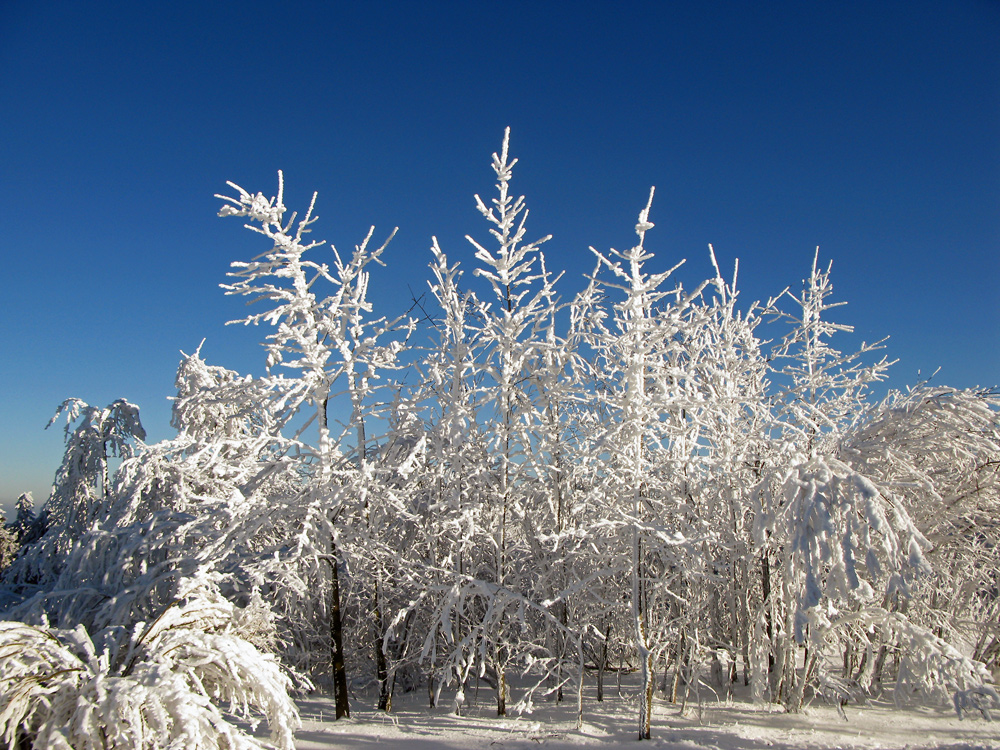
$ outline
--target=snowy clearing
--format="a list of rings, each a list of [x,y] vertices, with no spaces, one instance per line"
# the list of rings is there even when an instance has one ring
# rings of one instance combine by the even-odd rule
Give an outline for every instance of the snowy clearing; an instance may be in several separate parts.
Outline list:
[[[503,750],[544,747],[553,750],[582,747],[606,748],[636,746],[636,709],[634,695],[614,696],[600,705],[587,696],[583,729],[575,730],[575,704],[569,700],[557,707],[544,703],[530,715],[497,719],[488,690],[464,717],[455,716],[448,705],[429,710],[422,692],[399,697],[398,707],[389,715],[366,708],[355,709],[350,719],[335,722],[333,698],[306,698],[298,701],[304,727],[295,735],[298,750],[378,747],[387,750],[418,748],[496,748]],[[655,701],[651,746],[656,747],[738,749],[851,748],[1000,748],[1000,723],[971,717],[960,721],[949,707],[895,708],[891,702],[875,702],[864,708],[848,706],[843,719],[834,706],[814,704],[799,714],[789,714],[777,706],[754,706],[748,701],[715,702],[703,702],[700,714],[696,705],[689,705],[682,716],[677,706]]]

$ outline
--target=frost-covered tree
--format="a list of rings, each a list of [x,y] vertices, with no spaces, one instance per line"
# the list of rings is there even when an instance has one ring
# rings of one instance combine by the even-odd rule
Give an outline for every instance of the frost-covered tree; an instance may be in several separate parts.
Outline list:
[[[200,747],[256,747],[260,744],[237,728],[226,713],[246,714],[254,704],[269,717],[277,744],[288,748],[297,719],[287,691],[291,684],[273,657],[281,636],[253,583],[265,584],[249,565],[251,554],[265,551],[260,532],[279,512],[272,494],[263,514],[251,490],[262,463],[251,451],[235,450],[236,440],[201,441],[183,430],[177,439],[142,448],[123,460],[99,505],[91,508],[93,521],[65,544],[67,522],[53,524],[40,539],[28,545],[22,563],[6,577],[14,596],[6,608],[1,641],[4,667],[2,729],[9,739],[22,735],[36,747],[147,747],[154,748],[181,741]],[[175,615],[183,611],[194,627],[176,628]],[[78,484],[87,498],[93,485]]]
[[[197,440],[224,443],[231,440],[236,444],[255,439],[276,440],[279,433],[278,416],[272,406],[267,383],[222,367],[209,365],[201,358],[201,344],[192,355],[182,354],[175,381],[177,395],[173,399],[171,424],[180,434]]]
[[[882,606],[898,594],[907,595],[914,576],[930,572],[922,551],[929,544],[910,519],[899,499],[882,493],[871,481],[833,458],[818,457],[794,465],[782,481],[783,501],[769,503],[776,516],[763,515],[758,520],[761,527],[771,527],[780,562],[781,596],[786,610],[776,653],[776,695],[790,708],[797,711],[802,705],[805,687],[814,677],[813,670],[822,668],[835,620],[843,613]],[[808,644],[808,651],[801,674],[797,669],[798,644]]]
[[[101,512],[99,505],[110,492],[111,479],[108,464],[110,457],[127,458],[134,454],[134,441],[145,439],[145,431],[140,422],[138,407],[121,398],[105,408],[90,406],[81,400],[73,398],[64,401],[50,421],[49,427],[62,416],[66,418],[65,432],[66,448],[62,465],[57,473],[52,493],[43,508],[49,525],[61,525],[68,536],[85,529]]]
[[[139,408],[121,398],[104,408],[94,407],[76,398],[64,401],[50,421],[48,427],[64,415],[66,447],[62,463],[57,472],[50,496],[43,505],[40,514],[28,535],[38,539],[24,546],[23,553],[5,574],[6,581],[29,586],[45,585],[52,582],[58,574],[63,560],[83,533],[108,514],[108,505],[112,500],[112,477],[109,470],[109,458],[129,459],[146,435],[139,419]]]
[[[635,230],[640,242],[625,252],[597,253],[599,268],[609,272],[614,281],[595,278],[594,283],[602,292],[591,299],[615,292],[620,299],[611,305],[606,324],[598,316],[586,345],[595,352],[594,367],[600,382],[594,394],[604,413],[601,432],[588,459],[602,463],[602,475],[595,489],[602,497],[608,528],[614,530],[608,555],[627,576],[630,584],[624,596],[629,608],[632,634],[631,644],[640,668],[639,738],[649,739],[652,710],[655,658],[665,645],[670,624],[670,603],[676,598],[683,578],[694,573],[699,563],[693,539],[701,533],[691,525],[687,474],[700,425],[689,419],[688,408],[697,400],[687,348],[699,323],[699,313],[694,304],[703,287],[687,293],[679,286],[668,291],[661,288],[677,267],[651,274],[644,267],[653,256],[644,247],[646,232],[654,226],[648,220],[653,194],[651,189],[648,204],[640,213]]]
[[[888,467],[898,464],[888,443],[875,446],[880,429],[895,429],[890,420],[873,418],[867,390],[882,378],[890,363],[885,358],[867,365],[864,357],[881,346],[863,344],[855,354],[843,355],[826,340],[834,333],[852,329],[826,320],[825,313],[839,304],[830,304],[830,269],[818,269],[818,251],[801,297],[793,297],[798,312],[783,316],[794,325],[775,350],[776,359],[789,363],[774,372],[779,385],[776,412],[784,434],[768,461],[755,521],[755,538],[763,560],[764,617],[756,619],[755,643],[768,642],[772,669],[771,696],[797,711],[809,686],[834,686],[842,697],[858,687],[863,691],[880,678],[888,655],[904,647],[897,636],[905,631],[908,644],[919,640],[933,657],[896,664],[897,685],[921,685],[939,661],[952,662],[941,642],[909,615],[911,600],[932,574],[928,554],[933,545],[911,513],[920,506],[906,502],[907,482],[884,481]],[[830,673],[828,657],[837,648],[844,655],[844,683]],[[948,681],[952,691],[963,691],[978,672],[970,663],[963,668],[965,677]],[[929,452],[939,438],[952,445],[943,429],[938,436],[923,433]],[[755,694],[760,695],[763,680],[755,680]],[[754,672],[762,674],[762,662],[757,658]]]
[[[20,546],[18,540],[17,534],[6,524],[6,518],[0,513],[0,573],[8,567],[16,555]]]
[[[401,320],[374,319],[367,296],[370,265],[377,264],[389,240],[373,250],[370,246],[374,226],[347,261],[332,247],[332,265],[307,259],[303,255],[324,243],[305,240],[314,222],[315,194],[304,218],[297,222],[295,213],[286,221],[280,172],[278,197],[267,200],[260,192],[254,196],[230,182],[238,197],[216,196],[226,201],[219,215],[248,218],[247,227],[267,238],[273,247],[252,261],[233,263],[235,283],[224,285],[226,293],[271,302],[270,308],[235,322],[272,325],[275,330],[266,337],[268,377],[263,382],[273,392],[272,409],[279,429],[286,428],[307,406],[311,411],[294,435],[298,440],[313,423],[319,431],[314,445],[304,442],[303,464],[312,477],[302,495],[304,531],[299,535],[303,555],[311,545],[312,559],[330,566],[329,588],[331,641],[338,716],[348,715],[340,576],[348,570],[344,557],[352,526],[369,524],[372,502],[380,496],[372,491],[372,437],[367,430],[378,402],[372,399],[381,371],[395,368],[404,343],[389,336],[401,326]],[[342,396],[351,415],[335,430],[329,416],[330,401]],[[374,567],[369,606],[377,622],[382,622],[379,606],[382,584]],[[375,658],[385,686],[383,634],[376,633]],[[332,293],[322,298],[314,291],[317,282],[332,285]],[[272,372],[276,366],[294,372],[294,378]],[[362,563],[354,568],[360,572],[371,568]]]
[[[802,291],[744,307],[710,251],[715,275],[689,291],[671,284],[676,267],[655,273],[646,243],[652,197],[639,215],[635,247],[596,254],[596,269],[565,305],[538,242],[525,242],[527,209],[512,193],[508,130],[492,162],[498,195],[475,203],[493,240],[473,241],[475,264],[468,280],[433,239],[430,288],[429,345],[410,347],[414,321],[376,317],[368,296],[370,271],[383,257],[369,233],[347,258],[310,240],[316,196],[302,219],[286,215],[282,176],[275,198],[233,187],[219,214],[240,217],[270,245],[250,261],[236,261],[225,291],[261,305],[237,323],[265,325],[266,373],[258,378],[204,362],[200,348],[179,363],[172,439],[145,446],[137,409],[123,399],[102,410],[71,398],[56,415],[66,417],[67,452],[50,497],[37,520],[25,499],[0,566],[18,541],[23,549],[3,577],[2,614],[19,623],[0,624],[0,733],[10,742],[123,745],[254,746],[229,720],[249,706],[275,720],[273,742],[288,747],[295,719],[286,694],[297,673],[332,676],[338,717],[349,714],[348,681],[377,685],[379,709],[390,710],[393,691],[426,684],[432,707],[451,686],[459,713],[480,680],[494,688],[500,715],[575,687],[580,716],[588,660],[596,667],[599,701],[610,660],[640,672],[639,737],[650,737],[656,672],[670,701],[697,696],[708,669],[727,692],[739,660],[755,695],[799,709],[813,692],[844,700],[891,687],[896,700],[951,698],[960,714],[998,701],[984,669],[1000,662],[997,515],[1000,510],[1000,402],[993,393],[921,386],[871,405],[871,391],[890,363],[867,360],[881,342],[844,356],[830,338],[850,328],[830,321],[830,268],[814,263]],[[790,325],[774,345],[760,340],[760,322],[770,316]],[[516,669],[524,686],[513,703],[508,679]]]
[[[0,514],[0,575],[7,568],[17,555],[21,547],[34,541],[43,531],[36,526],[36,518],[34,510],[34,502],[30,492],[20,494],[15,505],[15,519],[10,523]]]
[[[553,294],[554,279],[546,272],[539,246],[551,237],[524,243],[527,210],[523,195],[515,200],[509,192],[515,160],[509,157],[509,132],[507,128],[500,153],[494,153],[492,166],[497,178],[497,196],[489,207],[476,195],[476,206],[491,225],[490,233],[499,246],[493,251],[468,236],[480,264],[474,272],[486,280],[493,294],[493,304],[483,307],[482,329],[477,333],[486,352],[481,367],[494,429],[491,493],[486,510],[492,554],[480,575],[498,588],[487,607],[491,621],[483,623],[494,642],[488,665],[495,674],[498,715],[506,715],[507,671],[518,650],[511,608],[517,606],[515,597],[509,602],[503,601],[507,591],[524,592],[514,563],[517,531],[515,525],[526,513],[525,483],[520,476],[528,448],[517,423],[531,407],[525,377],[537,347],[538,325]]]
[[[217,518],[235,541],[220,567],[227,579],[225,590],[233,602],[242,603],[249,592],[257,589],[268,594],[284,661],[311,675],[329,672],[329,601],[315,593],[327,590],[328,564],[316,558],[312,542],[300,534],[310,509],[300,501],[313,473],[302,468],[312,451],[303,442],[282,436],[272,402],[273,393],[264,379],[257,379],[204,363],[199,352],[184,356],[178,370],[172,422],[178,430],[178,437],[147,452],[149,458],[162,455],[162,460],[144,462],[131,481],[130,498],[155,498],[157,503],[195,514]]]
[[[536,677],[516,705],[527,708],[547,677],[558,694],[562,647],[552,645],[569,633],[552,574],[551,548],[559,546],[552,524],[566,512],[559,495],[566,490],[572,462],[568,450],[560,461],[564,476],[557,478],[548,456],[564,451],[565,423],[560,413],[567,349],[555,331],[555,278],[546,269],[537,242],[524,244],[526,210],[523,197],[515,200],[508,191],[513,167],[507,130],[501,151],[492,157],[498,193],[490,208],[477,196],[477,208],[492,226],[490,231],[499,246],[493,251],[472,239],[479,265],[475,273],[487,280],[489,305],[459,287],[461,272],[449,262],[435,239],[432,292],[440,308],[434,344],[420,366],[419,402],[426,405],[426,469],[423,473],[426,546],[416,564],[428,566],[428,588],[417,599],[430,607],[431,621],[422,650],[439,689],[438,676],[458,682],[460,699],[470,675],[485,679],[496,689],[498,712],[508,711],[507,671],[515,663]]]
[[[479,415],[483,407],[477,376],[481,349],[474,324],[483,318],[482,306],[475,294],[460,287],[462,272],[456,262],[451,264],[435,238],[431,248],[433,256],[430,290],[440,312],[433,324],[433,341],[417,367],[419,375],[415,399],[423,408],[425,439],[424,464],[417,477],[420,526],[410,560],[422,572],[420,589],[403,617],[416,617],[423,623],[422,640],[418,653],[426,665],[430,705],[437,705],[443,685],[453,682],[461,692],[476,664],[471,603],[462,593],[464,584],[474,573],[484,496],[488,486],[487,465],[487,437],[481,429]]]
[[[752,645],[759,651],[760,644],[751,643],[751,624],[759,617],[763,599],[759,594],[757,564],[753,558],[752,521],[764,466],[770,461],[770,433],[773,423],[768,394],[768,367],[757,332],[762,319],[759,306],[753,305],[746,312],[739,310],[737,289],[738,261],[731,282],[723,279],[712,246],[708,246],[715,276],[706,294],[704,321],[691,345],[692,366],[701,398],[696,409],[703,424],[699,462],[703,465],[702,484],[697,490],[702,514],[718,535],[710,555],[716,581],[709,591],[702,618],[713,623],[715,646],[724,646],[734,666],[738,654],[743,657],[744,681],[748,681]]]
[[[22,543],[27,543],[28,538],[36,524],[35,503],[31,492],[21,493],[15,504],[15,518],[13,522],[13,530],[16,534]]]
[[[831,279],[832,260],[823,271],[819,265],[819,247],[814,256],[810,275],[798,297],[787,290],[780,296],[791,299],[793,309],[789,312],[780,311],[773,302],[769,307],[777,319],[785,320],[791,326],[771,357],[783,366],[775,369],[775,381],[778,387],[776,398],[783,427],[798,450],[813,457],[829,447],[865,413],[871,386],[883,380],[888,369],[893,363],[885,357],[873,363],[865,362],[865,356],[882,348],[884,340],[871,344],[863,343],[854,353],[844,354],[828,343],[832,334],[854,332],[851,326],[830,321],[826,315],[828,311],[843,306],[847,302],[829,302],[833,289]]]
[[[539,321],[535,354],[527,369],[526,382],[532,406],[520,420],[524,444],[530,447],[525,457],[525,476],[529,491],[527,507],[523,517],[528,558],[526,562],[535,572],[532,597],[546,604],[561,626],[546,626],[544,633],[545,643],[536,650],[548,656],[556,700],[563,699],[563,684],[576,674],[578,704],[582,688],[582,638],[590,623],[590,603],[572,591],[590,570],[582,486],[587,479],[577,453],[585,443],[582,436],[585,417],[585,367],[578,350],[583,335],[573,324],[572,315],[567,333],[559,331],[558,321],[565,311],[549,289],[545,310]]]

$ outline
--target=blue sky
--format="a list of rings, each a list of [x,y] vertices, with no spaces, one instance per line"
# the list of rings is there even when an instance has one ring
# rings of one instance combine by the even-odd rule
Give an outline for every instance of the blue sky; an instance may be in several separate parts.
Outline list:
[[[72,395],[101,406],[122,395],[140,405],[151,440],[170,437],[168,398],[179,356],[207,338],[202,354],[211,362],[247,372],[261,370],[260,332],[222,325],[245,309],[218,289],[232,260],[248,258],[263,248],[237,221],[218,219],[215,198],[229,180],[273,195],[278,168],[285,171],[287,205],[304,208],[313,189],[319,192],[317,235],[348,251],[374,223],[377,238],[401,227],[372,283],[376,307],[386,314],[402,312],[411,290],[424,290],[432,234],[453,259],[472,260],[464,234],[486,234],[471,197],[493,190],[489,160],[508,125],[518,166],[512,187],[529,200],[529,236],[555,235],[545,247],[550,266],[567,269],[567,294],[591,264],[587,245],[627,247],[650,185],[657,187],[647,245],[664,267],[687,257],[686,278],[696,282],[708,273],[708,242],[727,268],[738,255],[746,302],[800,284],[817,245],[833,265],[839,321],[857,326],[857,342],[890,335],[887,353],[898,360],[891,385],[901,388],[941,366],[938,382],[966,387],[1000,382],[1000,3],[969,0],[885,2],[431,3],[87,3],[10,1],[0,4],[0,204],[3,296],[0,340],[0,502],[7,506],[24,489],[43,500],[61,455],[61,432],[42,429],[60,401]]]

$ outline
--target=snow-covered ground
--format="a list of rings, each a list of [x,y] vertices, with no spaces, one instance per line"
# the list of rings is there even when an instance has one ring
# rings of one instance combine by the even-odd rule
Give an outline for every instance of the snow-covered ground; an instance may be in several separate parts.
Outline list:
[[[576,730],[575,703],[543,704],[530,715],[497,719],[489,691],[482,691],[477,705],[468,708],[464,716],[455,716],[447,706],[429,711],[424,692],[397,697],[394,711],[389,715],[371,710],[372,702],[355,701],[350,719],[333,722],[333,700],[309,698],[298,701],[304,724],[296,739],[299,750],[319,750],[323,748],[379,748],[383,750],[429,750],[439,748],[517,750],[542,747],[550,749],[636,747],[636,710],[631,696],[620,697],[613,687],[603,704],[589,699],[585,704],[583,729]],[[638,747],[733,750],[786,750],[805,748],[949,748],[965,750],[1000,747],[1000,721],[988,722],[978,717],[959,720],[951,708],[896,708],[890,703],[875,702],[866,707],[847,706],[844,719],[833,706],[814,703],[800,714],[786,714],[778,707],[755,707],[745,700],[717,701],[713,698],[700,708],[690,703],[682,715],[678,706],[656,701],[652,741]]]

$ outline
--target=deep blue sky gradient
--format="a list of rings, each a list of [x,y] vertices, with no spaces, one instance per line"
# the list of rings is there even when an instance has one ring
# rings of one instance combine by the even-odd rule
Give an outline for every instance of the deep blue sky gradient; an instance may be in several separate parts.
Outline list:
[[[839,320],[858,328],[842,347],[890,335],[887,353],[898,360],[891,385],[902,387],[942,366],[938,381],[960,387],[1000,382],[1000,2],[968,0],[884,2],[430,3],[90,3],[0,2],[0,241],[3,285],[0,343],[0,503],[7,505],[24,489],[43,500],[61,454],[61,433],[42,429],[60,401],[71,395],[102,406],[120,395],[140,404],[151,440],[170,436],[168,402],[180,349],[191,352],[207,336],[203,354],[211,363],[259,373],[263,331],[223,326],[245,309],[218,289],[231,262],[261,252],[261,241],[215,213],[226,179],[273,195],[277,169],[285,170],[287,206],[301,208],[319,190],[317,235],[348,251],[374,223],[377,238],[401,227],[371,285],[377,310],[402,313],[411,292],[424,290],[432,234],[453,259],[473,260],[464,234],[486,235],[471,196],[492,194],[491,156],[509,124],[517,167],[513,187],[529,199],[529,236],[555,235],[545,248],[550,267],[566,268],[565,292],[575,292],[592,263],[587,245],[627,247],[650,184],[657,187],[647,244],[663,267],[687,257],[684,279],[694,284],[709,273],[706,244],[712,242],[725,269],[739,256],[745,302],[799,286],[817,245],[833,261]]]

